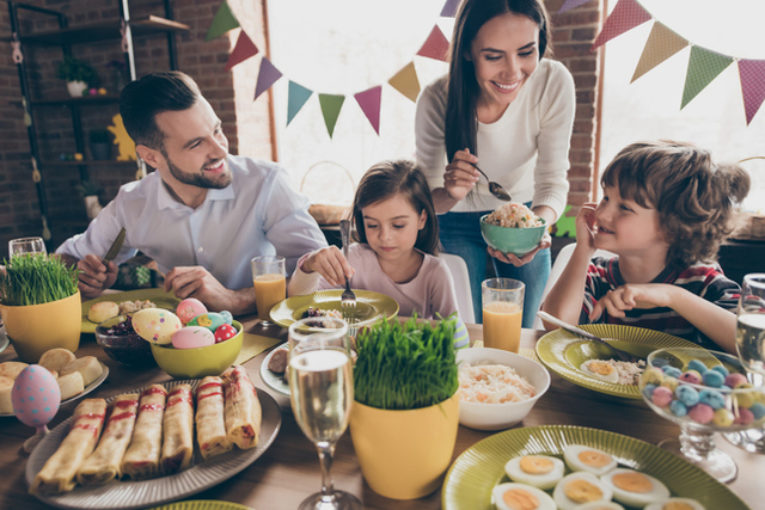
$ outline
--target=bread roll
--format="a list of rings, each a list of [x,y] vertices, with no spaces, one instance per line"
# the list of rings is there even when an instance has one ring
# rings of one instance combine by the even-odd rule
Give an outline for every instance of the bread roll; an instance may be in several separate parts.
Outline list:
[[[78,370],[56,378],[59,386],[61,394],[61,401],[72,397],[84,391],[84,380],[82,374]]]
[[[88,320],[95,323],[99,323],[103,321],[119,315],[119,307],[116,302],[108,301],[103,301],[92,304],[87,314]]]
[[[11,391],[15,382],[12,378],[5,376],[0,376],[0,413],[7,414],[13,413],[13,407],[11,397]]]
[[[27,363],[12,361],[8,361],[6,362],[0,363],[0,376],[10,377],[14,381],[21,371],[29,365]]]
[[[37,363],[52,372],[59,372],[68,364],[76,359],[76,356],[70,350],[63,348],[55,348],[44,352]]]
[[[93,356],[83,356],[85,357],[78,358],[64,366],[59,372],[60,378],[74,371],[80,372],[85,386],[87,386],[101,375],[103,369],[99,361]]]

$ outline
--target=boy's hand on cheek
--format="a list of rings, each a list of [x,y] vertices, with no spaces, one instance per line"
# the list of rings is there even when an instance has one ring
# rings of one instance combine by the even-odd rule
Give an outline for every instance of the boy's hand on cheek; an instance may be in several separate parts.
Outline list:
[[[646,309],[660,307],[671,307],[673,286],[666,284],[626,284],[609,292],[597,302],[590,315],[590,320],[597,320],[605,310],[613,317],[625,317],[625,311],[635,308]]]
[[[595,213],[596,203],[584,203],[581,207],[576,219],[576,243],[595,251],[594,241],[595,219]]]

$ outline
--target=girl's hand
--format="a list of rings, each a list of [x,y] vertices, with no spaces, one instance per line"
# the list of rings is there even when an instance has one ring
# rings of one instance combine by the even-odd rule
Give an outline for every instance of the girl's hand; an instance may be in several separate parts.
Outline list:
[[[474,168],[473,164],[477,163],[478,159],[475,155],[471,155],[468,148],[456,152],[451,162],[446,166],[446,170],[444,174],[444,187],[449,196],[453,199],[458,201],[463,199],[473,188],[479,179],[479,172]]]
[[[597,302],[590,315],[590,321],[598,320],[605,309],[612,317],[625,317],[625,311],[635,308],[644,309],[662,307],[670,307],[672,302],[672,292],[676,287],[669,284],[625,284],[609,292]]]
[[[576,217],[576,241],[577,245],[587,249],[591,254],[595,252],[595,211],[597,204],[589,202],[582,205]]]
[[[525,254],[520,257],[512,253],[504,253],[489,246],[487,249],[488,253],[493,257],[507,264],[511,264],[517,267],[524,265],[532,261],[536,254],[540,251],[551,246],[551,238],[549,233],[546,230],[539,244],[531,251]]]
[[[317,272],[321,274],[327,282],[334,286],[344,286],[346,278],[350,278],[355,272],[337,246],[330,246],[320,249],[314,252],[302,263],[301,270],[307,273]]]

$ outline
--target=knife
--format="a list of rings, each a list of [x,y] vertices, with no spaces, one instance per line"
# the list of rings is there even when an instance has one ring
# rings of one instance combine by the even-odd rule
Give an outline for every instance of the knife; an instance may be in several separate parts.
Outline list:
[[[639,358],[632,354],[617,348],[613,346],[601,338],[589,332],[579,328],[539,309],[537,316],[546,321],[556,325],[565,330],[573,334],[604,345],[611,349],[622,361],[631,362],[635,361]]]
[[[103,258],[103,262],[106,263],[112,260],[116,257],[120,250],[124,242],[126,234],[126,228],[122,227],[118,235],[114,241],[109,248],[106,254]]]

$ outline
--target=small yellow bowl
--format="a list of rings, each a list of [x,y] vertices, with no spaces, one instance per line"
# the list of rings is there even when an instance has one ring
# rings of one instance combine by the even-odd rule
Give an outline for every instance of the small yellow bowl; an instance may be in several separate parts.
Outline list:
[[[151,350],[155,360],[161,369],[176,378],[196,378],[211,375],[219,375],[235,361],[241,349],[243,340],[243,329],[241,323],[234,320],[232,324],[238,332],[233,338],[209,346],[187,349],[178,349],[166,345],[151,344]]]

